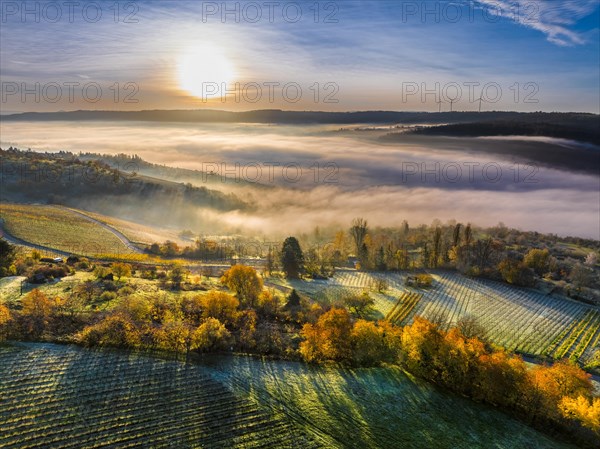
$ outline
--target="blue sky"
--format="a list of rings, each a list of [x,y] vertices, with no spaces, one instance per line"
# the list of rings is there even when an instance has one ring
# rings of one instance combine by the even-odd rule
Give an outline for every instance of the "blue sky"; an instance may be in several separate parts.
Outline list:
[[[59,19],[52,23],[57,11],[49,2],[27,2],[30,14],[23,16],[24,3],[1,1],[0,72],[2,83],[2,112],[90,109],[218,108],[236,110],[267,108],[327,110],[448,110],[452,99],[454,110],[476,110],[482,96],[482,109],[600,112],[600,56],[599,34],[600,8],[598,0],[540,0],[517,3],[506,0],[483,0],[479,2],[363,1],[280,2],[270,7],[266,2],[226,2],[229,10],[239,7],[239,15],[223,15],[225,2],[120,2],[120,14],[115,21],[114,1],[97,3],[98,8],[84,1],[74,8],[72,18],[63,3]],[[206,89],[205,102],[197,89],[182,84],[182,71],[199,86],[218,85],[239,93],[222,98]],[[96,82],[103,91],[93,102],[80,89]],[[70,102],[66,83],[77,83]],[[38,100],[34,94],[21,95],[23,88],[40,91]],[[91,21],[99,8],[103,15],[97,22]],[[263,16],[252,23],[258,10]],[[57,102],[58,92],[54,82],[62,88]],[[315,3],[320,11],[315,21]]]

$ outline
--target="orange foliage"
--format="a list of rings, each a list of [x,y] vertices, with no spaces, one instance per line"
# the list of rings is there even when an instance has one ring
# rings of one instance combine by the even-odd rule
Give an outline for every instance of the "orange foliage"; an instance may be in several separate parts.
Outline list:
[[[326,360],[342,361],[350,359],[351,351],[350,340],[352,328],[351,317],[345,309],[334,308],[320,316],[316,324],[306,324],[303,328],[301,334],[304,340],[300,345],[300,351],[305,360],[311,362]]]
[[[575,399],[580,396],[587,398],[591,398],[593,390],[593,386],[590,380],[592,376],[587,373],[571,362],[567,360],[563,360],[555,363],[551,366],[537,366],[530,371],[531,382],[542,394],[550,407],[556,408],[561,399],[565,397]]]
[[[6,334],[6,333],[4,329],[11,318],[10,310],[4,304],[0,303],[0,341],[4,339]]]
[[[578,420],[582,423],[582,425],[590,429],[600,436],[600,398],[594,398],[591,401],[583,396],[579,396],[577,399],[566,397],[562,399],[559,405],[561,412],[566,418]]]
[[[235,292],[239,300],[253,306],[263,288],[263,281],[258,275],[255,269],[251,267],[243,265],[235,265],[224,273],[220,281],[230,289]]]

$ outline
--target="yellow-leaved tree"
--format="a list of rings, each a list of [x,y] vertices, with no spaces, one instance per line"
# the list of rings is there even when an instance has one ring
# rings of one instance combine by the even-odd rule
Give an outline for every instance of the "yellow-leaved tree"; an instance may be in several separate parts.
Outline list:
[[[6,338],[8,324],[11,318],[10,311],[6,305],[0,303],[0,342]]]
[[[235,292],[240,302],[251,307],[255,306],[257,299],[263,288],[263,282],[262,280],[254,268],[243,265],[235,265],[225,272],[220,281],[231,290]]]
[[[583,396],[580,396],[576,398],[564,397],[561,401],[559,405],[562,415],[571,419],[576,419],[580,421],[582,425],[590,429],[600,436],[600,398],[596,397],[591,400]]]

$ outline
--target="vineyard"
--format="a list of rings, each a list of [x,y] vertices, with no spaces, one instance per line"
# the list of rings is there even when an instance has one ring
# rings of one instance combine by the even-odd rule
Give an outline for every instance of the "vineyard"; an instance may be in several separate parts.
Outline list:
[[[568,449],[574,446],[558,442],[491,408],[440,391],[427,384],[407,377],[400,368],[344,369],[311,367],[300,363],[222,355],[206,356],[189,365],[173,360],[163,360],[124,351],[96,350],[49,344],[20,344],[0,347],[0,448],[167,448],[361,448],[404,447],[432,449],[454,447],[477,449],[500,447],[508,449],[530,447],[532,441],[540,448]]]
[[[9,348],[0,349],[0,389],[3,399],[0,406],[0,448],[30,448],[53,447],[67,448],[96,447],[149,447],[149,442],[155,447],[319,447],[313,439],[293,425],[288,419],[275,413],[271,413],[249,398],[234,394],[222,384],[214,380],[199,366],[188,366],[172,361],[162,361],[116,353],[89,352],[38,345],[33,349]]]
[[[576,320],[555,338],[545,351],[545,354],[556,359],[569,358],[572,360],[579,360],[586,352],[589,348],[589,355],[585,359],[591,357],[593,350],[598,347],[600,340],[600,312],[589,310],[580,319]]]
[[[419,301],[423,296],[422,294],[409,292],[411,293],[403,293],[396,304],[388,314],[385,319],[389,321],[394,324],[401,325],[406,318],[408,317]]]
[[[141,245],[150,244],[156,242],[164,242],[168,240],[175,242],[181,245],[190,244],[190,242],[182,240],[178,233],[172,230],[159,228],[141,224],[92,212],[85,212],[85,214],[101,222],[106,224],[124,234],[131,241]]]
[[[128,254],[132,252],[120,239],[108,230],[67,209],[43,205],[22,205],[2,203],[0,207],[0,218],[6,231],[14,237],[35,245],[56,249],[61,251],[89,256],[100,254]]]
[[[510,350],[533,355],[546,355],[556,358],[566,357],[584,362],[588,361],[600,345],[600,312],[597,308],[563,298],[548,295],[529,289],[518,288],[498,282],[481,279],[472,279],[453,272],[432,271],[434,283],[430,288],[418,289],[406,287],[404,283],[407,273],[369,273],[345,269],[337,271],[333,277],[326,281],[315,281],[299,283],[294,287],[317,300],[332,303],[350,293],[360,293],[366,289],[375,301],[376,319],[386,318],[397,324],[409,324],[416,315],[430,319],[443,321],[446,328],[456,324],[458,320],[466,316],[474,316],[483,327],[489,340]],[[380,293],[375,287],[382,279],[387,287]]]

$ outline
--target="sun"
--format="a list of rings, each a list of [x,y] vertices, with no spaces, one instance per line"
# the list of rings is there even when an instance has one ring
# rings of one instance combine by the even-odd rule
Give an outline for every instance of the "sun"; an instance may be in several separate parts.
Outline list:
[[[223,87],[223,83],[228,86],[235,77],[235,71],[234,66],[230,60],[221,49],[213,45],[202,45],[196,46],[185,53],[179,58],[178,67],[178,75],[180,87],[192,95],[201,98],[219,98],[225,94]]]

